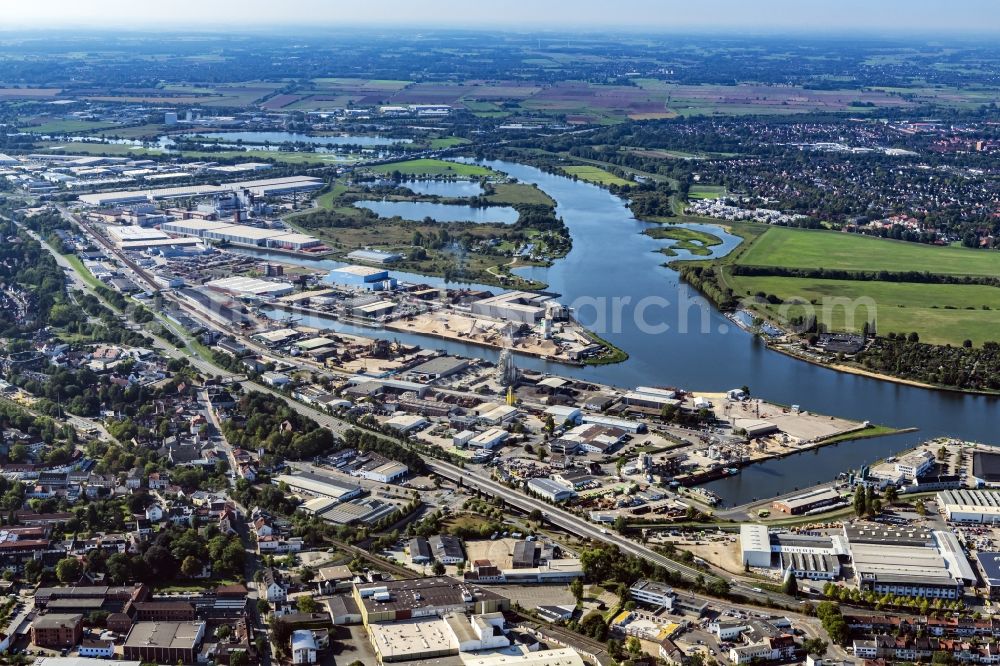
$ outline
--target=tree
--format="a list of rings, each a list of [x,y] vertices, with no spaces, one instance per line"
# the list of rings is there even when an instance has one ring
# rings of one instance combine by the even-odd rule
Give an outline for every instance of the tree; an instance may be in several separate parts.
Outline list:
[[[229,666],[249,666],[250,660],[246,650],[232,650],[229,655]]]
[[[444,564],[439,561],[435,561],[432,565],[431,569],[433,574],[436,576],[441,576],[445,574],[445,568]]]
[[[302,613],[312,613],[317,612],[318,604],[313,597],[307,595],[303,595],[297,598],[296,606],[297,610]]]
[[[262,616],[266,616],[271,610],[270,603],[264,598],[262,597],[257,599],[256,605],[258,614]]]
[[[853,501],[853,506],[856,516],[861,517],[865,515],[866,506],[865,499],[865,493],[864,488],[858,487],[855,493]]]
[[[583,599],[584,593],[584,586],[583,582],[581,578],[576,578],[571,582],[570,586],[570,590],[576,600],[577,604],[581,603]]]
[[[231,634],[231,626],[223,624],[216,628],[216,637],[220,639],[224,639],[228,638]]]
[[[927,512],[924,502],[922,499],[915,501],[914,507],[917,514],[921,516],[926,516]]]
[[[828,648],[828,643],[820,638],[811,638],[803,640],[802,647],[806,654],[809,655],[823,656],[826,652]]]
[[[798,597],[798,587],[797,580],[793,574],[790,571],[785,577],[782,586],[782,590],[787,596]]]
[[[82,574],[82,565],[78,559],[71,557],[60,559],[56,566],[56,575],[60,582],[65,583],[77,582]]]
[[[194,555],[189,555],[183,559],[181,566],[181,572],[187,577],[192,578],[200,574],[203,569],[202,563]]]
[[[898,493],[897,489],[895,485],[889,485],[886,489],[884,494],[886,502],[890,504],[895,503],[898,499]]]
[[[303,567],[300,573],[300,579],[302,582],[307,584],[311,582],[315,579],[315,572],[312,568],[308,567]]]

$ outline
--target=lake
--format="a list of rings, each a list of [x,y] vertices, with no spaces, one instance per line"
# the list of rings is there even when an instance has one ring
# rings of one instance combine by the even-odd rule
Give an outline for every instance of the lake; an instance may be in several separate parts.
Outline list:
[[[514,208],[503,206],[477,207],[427,202],[378,200],[357,201],[354,206],[367,209],[384,218],[399,217],[406,220],[421,221],[429,217],[438,222],[470,222],[483,224],[487,223],[511,225],[517,222],[519,214]]]
[[[484,191],[478,181],[458,180],[416,180],[400,182],[400,186],[422,195],[460,198],[480,196]]]

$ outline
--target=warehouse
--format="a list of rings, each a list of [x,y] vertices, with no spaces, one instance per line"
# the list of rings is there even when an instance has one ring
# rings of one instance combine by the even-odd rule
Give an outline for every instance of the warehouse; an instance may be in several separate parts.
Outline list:
[[[266,245],[267,240],[284,234],[284,230],[267,229],[242,225],[230,225],[205,231],[202,238],[243,245],[262,247]]]
[[[996,552],[979,551],[977,556],[983,575],[990,599],[996,599],[1000,598],[1000,553]]]
[[[802,578],[812,580],[834,580],[840,576],[841,567],[837,558],[827,555],[795,553],[781,555],[780,566],[783,571],[789,571],[797,578]]]
[[[324,181],[319,178],[304,176],[289,177],[229,183],[218,185],[192,185],[180,187],[84,194],[78,197],[79,201],[92,206],[105,207],[127,203],[210,196],[216,194],[248,190],[256,196],[276,196],[319,189],[324,186]]]
[[[957,570],[952,557],[945,557],[940,550],[943,539],[938,534],[920,530],[908,531],[878,525],[863,527],[844,526],[844,533],[849,545],[857,586],[864,591],[870,590],[879,595],[889,593],[896,595],[950,599],[958,599],[962,595],[964,571]]]
[[[627,392],[622,399],[622,403],[632,406],[641,407],[660,410],[667,406],[677,405],[681,402],[676,399],[676,393],[672,390],[640,386],[631,391]]]
[[[753,524],[742,524],[740,532],[740,542],[743,564],[752,567],[767,568],[771,566],[772,553],[768,529],[765,525]]]
[[[256,278],[237,276],[232,276],[211,281],[206,283],[206,287],[241,297],[273,298],[283,296],[294,292],[294,287],[290,283],[264,280]]]
[[[368,630],[370,640],[380,663],[388,663],[400,661],[425,660],[459,654],[459,643],[454,633],[450,630],[446,621],[440,617],[424,618],[388,624],[369,625]]]
[[[447,377],[465,371],[469,366],[469,360],[448,356],[442,356],[425,362],[411,369],[408,373],[427,381],[434,380]]]
[[[393,301],[387,300],[380,300],[373,303],[357,306],[351,309],[352,314],[357,317],[374,320],[388,315],[395,309],[396,305]]]
[[[105,227],[107,233],[110,239],[119,247],[125,242],[146,241],[168,239],[168,235],[157,229],[133,225],[129,226],[109,226]]]
[[[944,512],[947,520],[956,522],[973,523],[1000,523],[1000,491],[978,490],[948,490],[937,493],[937,504]]]
[[[823,488],[802,494],[774,501],[771,505],[775,510],[792,515],[800,515],[818,508],[826,507],[841,501],[842,497],[838,492],[830,488]]]
[[[169,234],[185,236],[191,236],[200,238],[204,237],[205,233],[232,225],[224,222],[195,219],[188,219],[184,220],[177,220],[165,223],[160,226],[161,230]]]
[[[291,491],[298,494],[319,497],[325,497],[345,501],[359,496],[363,489],[359,486],[353,486],[330,477],[307,473],[295,475],[279,475],[274,480],[275,485],[286,484]]]
[[[352,261],[359,261],[380,264],[386,264],[396,262],[402,260],[402,255],[396,253],[373,250],[356,250],[348,253],[347,258]]]
[[[471,304],[472,313],[497,319],[530,324],[536,323],[544,317],[547,304],[552,298],[548,295],[517,291],[501,294],[476,301]]]
[[[378,623],[393,622],[403,619],[441,615],[454,611],[460,612],[483,613],[497,612],[509,609],[511,603],[507,598],[479,587],[450,577],[437,577],[406,579],[357,584],[352,592],[362,614],[364,624],[368,626]]]
[[[331,270],[327,277],[327,281],[357,289],[372,290],[384,290],[386,281],[390,281],[388,270],[365,266],[351,265]]]
[[[576,496],[575,492],[560,484],[547,478],[532,478],[525,483],[528,491],[554,502],[563,502]]]
[[[173,238],[169,237],[164,239],[156,239],[133,241],[127,241],[119,243],[118,246],[122,251],[133,251],[154,250],[158,248],[167,248],[196,247],[202,245],[202,240],[195,238]],[[202,250],[208,249],[203,247]]]
[[[508,432],[500,428],[493,428],[478,434],[468,440],[466,444],[470,448],[478,448],[487,450],[491,450],[501,445],[509,436]]]
[[[361,498],[338,504],[324,511],[319,515],[322,519],[336,524],[349,525],[357,523],[372,524],[397,511],[399,507],[395,504],[374,498]]]
[[[196,663],[200,645],[204,637],[205,629],[205,622],[138,622],[132,628],[124,644],[124,655],[126,659],[135,659],[144,662],[174,664],[179,663],[191,664]]]

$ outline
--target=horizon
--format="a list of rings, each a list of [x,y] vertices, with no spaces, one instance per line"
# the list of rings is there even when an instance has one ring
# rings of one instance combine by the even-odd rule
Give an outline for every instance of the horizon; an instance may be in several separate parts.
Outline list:
[[[607,5],[597,0],[580,0],[572,6],[572,18],[557,6],[514,0],[502,6],[474,6],[453,0],[427,0],[418,6],[403,0],[383,0],[377,8],[340,5],[319,0],[292,0],[279,6],[265,0],[216,0],[207,7],[192,0],[177,0],[168,6],[139,6],[126,0],[97,0],[83,4],[61,0],[44,3],[18,3],[5,7],[5,25],[0,31],[56,29],[129,30],[166,29],[202,33],[223,29],[256,32],[263,30],[321,30],[333,28],[367,28],[517,31],[566,33],[581,32],[624,32],[668,35],[679,32],[789,34],[826,34],[848,32],[855,34],[988,35],[1000,32],[1000,5],[986,0],[956,0],[945,5],[934,0],[885,0],[874,4],[860,0],[807,4],[796,0],[761,0],[749,3],[738,0],[706,0],[693,7],[690,2],[635,0],[626,13],[609,12]]]

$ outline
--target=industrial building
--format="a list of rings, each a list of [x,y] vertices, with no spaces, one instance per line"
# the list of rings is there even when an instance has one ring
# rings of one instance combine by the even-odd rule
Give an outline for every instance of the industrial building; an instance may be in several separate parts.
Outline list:
[[[544,317],[550,302],[554,304],[550,295],[517,291],[512,291],[489,297],[471,303],[471,313],[496,319],[531,324],[535,324]]]
[[[797,495],[777,500],[772,503],[772,507],[776,510],[787,514],[796,515],[804,514],[819,508],[824,508],[843,501],[843,497],[835,490],[831,488],[822,488]]]
[[[977,558],[983,575],[982,577],[987,588],[990,599],[996,599],[1000,598],[1000,552],[978,551]]]
[[[435,559],[445,564],[456,564],[465,560],[465,555],[461,540],[453,535],[445,534],[431,536],[428,541],[429,546]]]
[[[205,634],[205,622],[139,622],[134,625],[128,635],[123,647],[125,659],[135,659],[145,662],[174,664],[179,663],[191,664],[196,663],[200,646]]]
[[[273,481],[276,485],[285,483],[292,492],[305,495],[319,497],[325,497],[342,501],[349,500],[359,496],[362,492],[362,487],[354,486],[330,477],[307,473],[302,473],[295,475],[289,475],[285,474],[275,477]]]
[[[973,453],[972,468],[972,474],[979,486],[991,487],[1000,485],[1000,453],[996,453],[987,451],[977,450]]]
[[[161,231],[178,236],[184,236],[248,246],[297,251],[313,249],[322,247],[322,242],[312,236],[293,232],[283,228],[273,229],[256,227],[248,225],[197,219],[187,219],[168,222],[161,225]]]
[[[361,289],[373,291],[389,290],[396,287],[396,279],[390,278],[388,270],[365,266],[351,265],[331,270],[327,277],[327,281],[357,289]]]
[[[123,204],[184,198],[200,197],[245,190],[256,196],[276,196],[317,190],[324,186],[324,181],[319,178],[304,176],[290,177],[237,182],[218,185],[192,185],[183,187],[107,192],[80,195],[78,198],[82,203],[99,207],[106,207]]]
[[[771,565],[772,553],[768,529],[765,525],[753,524],[742,524],[740,531],[740,543],[743,563],[748,566],[768,569]]]
[[[554,502],[560,502],[568,500],[576,496],[576,492],[559,483],[547,478],[533,478],[527,481],[526,486],[527,490],[544,498]]]
[[[643,579],[633,584],[629,591],[631,598],[638,603],[645,604],[662,608],[668,611],[672,610],[675,600],[677,596],[672,587],[659,582]]]
[[[82,637],[83,614],[47,613],[34,619],[31,626],[32,643],[41,647],[57,648],[71,647],[79,643]]]
[[[120,226],[108,225],[105,229],[108,236],[116,246],[121,247],[123,243],[129,242],[162,240],[169,239],[168,235],[157,229],[153,228],[144,227],[136,225]]]
[[[956,522],[971,523],[1000,523],[1000,491],[980,490],[947,490],[937,493],[936,500],[939,508],[943,510],[947,520]]]
[[[352,261],[359,261],[378,264],[387,264],[396,262],[402,260],[402,255],[396,253],[373,250],[365,249],[367,250],[356,250],[348,253],[347,258]]]
[[[498,612],[509,609],[510,602],[507,598],[479,587],[448,577],[435,577],[397,580],[355,584],[353,593],[365,625],[399,621],[404,619],[446,615],[449,611],[478,614]]]
[[[677,405],[681,402],[676,398],[676,392],[672,390],[655,388],[651,387],[640,386],[626,393],[622,398],[622,402],[627,405],[652,409],[660,410],[667,406],[673,405]]]
[[[945,532],[931,532],[915,529],[906,531],[881,525],[860,527],[844,526],[844,534],[848,542],[857,585],[863,590],[871,590],[878,594],[890,593],[895,595],[951,599],[960,598],[966,581],[976,577],[953,536]]]
[[[256,278],[237,276],[232,276],[211,281],[206,283],[206,287],[241,297],[272,298],[283,296],[293,292],[294,288],[290,283],[264,280]]]

